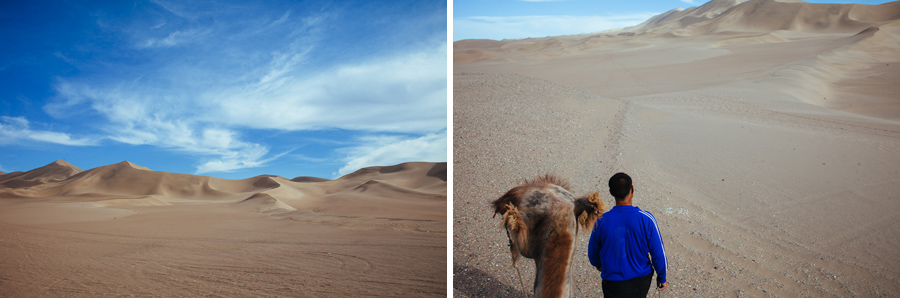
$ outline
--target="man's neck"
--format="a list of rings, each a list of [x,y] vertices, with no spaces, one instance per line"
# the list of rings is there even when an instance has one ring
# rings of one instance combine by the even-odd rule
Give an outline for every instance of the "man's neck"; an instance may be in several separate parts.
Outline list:
[[[629,199],[617,200],[616,201],[616,206],[632,206],[632,202],[631,198],[627,198]]]
[[[632,201],[634,194],[634,192],[633,187],[632,189],[628,195],[626,197],[621,200],[616,199],[616,206],[630,206],[632,205]]]

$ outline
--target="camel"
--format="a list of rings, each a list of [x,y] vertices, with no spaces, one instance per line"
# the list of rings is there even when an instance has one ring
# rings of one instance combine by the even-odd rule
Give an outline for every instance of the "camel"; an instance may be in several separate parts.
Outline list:
[[[544,175],[514,188],[493,202],[495,210],[494,216],[502,214],[502,223],[508,234],[513,267],[520,255],[534,260],[536,271],[533,291],[535,297],[572,297],[573,293],[569,269],[569,264],[573,261],[575,247],[574,243],[579,231],[579,227],[588,230],[607,208],[596,192],[586,197],[575,198],[569,190],[569,184],[560,178],[550,175]]]

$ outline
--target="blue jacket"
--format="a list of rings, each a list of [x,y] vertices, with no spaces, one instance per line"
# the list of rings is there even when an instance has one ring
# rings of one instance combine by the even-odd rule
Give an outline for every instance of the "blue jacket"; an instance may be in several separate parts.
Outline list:
[[[592,265],[601,269],[601,278],[605,280],[618,281],[627,280],[648,275],[653,272],[654,268],[658,276],[658,281],[662,283],[666,282],[667,263],[663,244],[655,217],[651,214],[635,206],[615,206],[609,211],[603,214],[602,218],[596,222],[589,241],[588,256]]]

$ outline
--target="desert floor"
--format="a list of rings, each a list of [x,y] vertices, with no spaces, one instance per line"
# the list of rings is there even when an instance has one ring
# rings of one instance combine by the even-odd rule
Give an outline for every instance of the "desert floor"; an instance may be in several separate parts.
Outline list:
[[[598,35],[499,41],[462,41],[454,44],[454,110],[453,297],[523,297],[531,294],[535,265],[529,260],[519,262],[526,289],[521,286],[511,263],[499,217],[494,219],[488,203],[527,179],[551,172],[569,180],[577,196],[599,191],[609,205],[615,205],[605,186],[610,175],[623,170],[632,176],[636,187],[634,203],[659,219],[670,266],[665,297],[769,296],[785,297],[861,296],[865,297],[900,296],[900,116],[900,60],[897,55],[898,26],[886,26],[876,33],[811,33],[780,31],[765,34],[661,35],[627,37]],[[587,233],[578,236],[573,272],[575,297],[600,297],[600,277],[586,257]]]
[[[125,162],[77,173],[65,180],[0,191],[0,297],[109,297],[114,296],[169,297],[219,296],[224,297],[441,297],[447,296],[446,195],[444,178],[432,173],[447,166],[422,163],[364,169],[336,180],[261,176],[243,180],[227,180],[208,177],[156,172]],[[74,167],[63,161],[18,176],[48,178],[50,173]]]

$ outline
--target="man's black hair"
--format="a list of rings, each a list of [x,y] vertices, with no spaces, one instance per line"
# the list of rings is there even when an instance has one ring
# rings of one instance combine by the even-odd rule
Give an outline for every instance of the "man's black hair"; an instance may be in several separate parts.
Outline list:
[[[617,173],[610,178],[609,183],[610,192],[616,200],[621,200],[625,199],[631,191],[632,187],[632,180],[630,176],[621,172]]]

